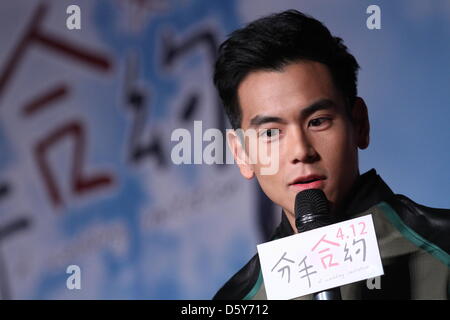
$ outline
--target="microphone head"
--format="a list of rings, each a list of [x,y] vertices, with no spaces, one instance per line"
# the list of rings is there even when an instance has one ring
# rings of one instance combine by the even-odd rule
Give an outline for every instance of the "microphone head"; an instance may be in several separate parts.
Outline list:
[[[328,201],[324,193],[321,189],[307,189],[297,193],[295,200],[295,209],[296,225],[299,232],[310,230],[330,224],[334,221],[329,213]]]
[[[295,215],[296,217],[308,214],[328,214],[329,210],[328,201],[324,193],[321,189],[307,189],[300,192],[296,195],[295,202]]]

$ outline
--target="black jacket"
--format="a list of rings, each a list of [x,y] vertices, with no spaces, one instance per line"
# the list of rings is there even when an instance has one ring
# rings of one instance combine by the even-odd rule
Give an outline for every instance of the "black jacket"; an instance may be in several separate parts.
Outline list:
[[[450,296],[449,292],[450,242],[450,209],[434,209],[417,204],[405,196],[394,194],[373,168],[358,178],[342,208],[342,221],[366,214],[372,214],[380,250],[384,270],[384,274],[381,278],[381,289],[369,290],[365,281],[341,287],[342,299],[446,299]],[[216,294],[213,299],[265,299],[265,290],[257,253],[250,261],[229,280],[225,284]],[[276,229],[272,239],[277,239],[294,234],[286,216],[282,213],[281,223]],[[303,297],[308,300],[312,295]]]

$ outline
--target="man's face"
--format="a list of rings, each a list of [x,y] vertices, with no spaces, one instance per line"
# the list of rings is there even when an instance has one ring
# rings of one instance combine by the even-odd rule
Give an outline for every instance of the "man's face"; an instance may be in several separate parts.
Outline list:
[[[264,192],[274,202],[282,207],[295,231],[295,220],[294,205],[296,194],[302,190],[312,188],[322,189],[330,202],[332,212],[345,196],[359,174],[357,147],[366,148],[368,143],[368,128],[367,111],[363,102],[356,103],[355,124],[353,124],[345,110],[345,104],[340,93],[335,87],[328,68],[322,63],[310,61],[304,61],[288,65],[281,71],[256,71],[247,75],[238,87],[238,95],[242,113],[242,130],[257,129],[259,142],[275,145],[279,148],[278,170],[275,174],[267,175],[260,173],[263,166],[260,162],[239,164],[242,175],[250,180],[255,174]],[[251,158],[255,158],[253,152],[246,143],[246,151]]]

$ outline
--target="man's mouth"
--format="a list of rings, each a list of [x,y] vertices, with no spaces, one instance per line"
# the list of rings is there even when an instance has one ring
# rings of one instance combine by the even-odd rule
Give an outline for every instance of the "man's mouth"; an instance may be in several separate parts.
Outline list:
[[[309,176],[305,176],[299,177],[293,180],[293,182],[289,184],[289,188],[290,187],[295,189],[293,190],[300,191],[308,189],[322,189],[324,186],[324,180],[326,180],[326,176],[314,175],[307,175]]]
[[[290,185],[301,184],[308,184],[317,181],[321,180],[325,180],[326,178],[325,176],[315,175],[307,175],[309,176],[304,176],[294,179],[292,183],[290,183]]]
[[[309,180],[300,182],[297,183],[299,184],[305,184],[315,181],[320,180],[322,179],[313,179]]]

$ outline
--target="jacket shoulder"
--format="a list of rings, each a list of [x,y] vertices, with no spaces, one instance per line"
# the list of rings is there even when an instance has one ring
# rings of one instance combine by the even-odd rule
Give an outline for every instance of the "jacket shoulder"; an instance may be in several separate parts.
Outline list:
[[[241,300],[245,298],[252,290],[257,284],[260,272],[260,264],[258,254],[255,254],[248,262],[248,263],[229,279],[215,295],[212,300]]]
[[[427,243],[433,246],[436,246],[444,251],[447,255],[450,254],[450,243],[449,239],[450,229],[450,209],[431,208],[417,203],[403,195],[396,195],[387,201],[389,205],[393,208],[404,225],[422,238]]]

